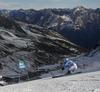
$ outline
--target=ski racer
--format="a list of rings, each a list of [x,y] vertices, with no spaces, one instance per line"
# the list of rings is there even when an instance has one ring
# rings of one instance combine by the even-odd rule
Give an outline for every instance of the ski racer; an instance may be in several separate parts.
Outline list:
[[[70,74],[70,73],[75,71],[76,69],[77,71],[77,67],[76,63],[73,62],[73,61],[66,59],[65,58],[65,63],[62,69],[62,71],[65,69],[66,65],[69,65],[68,70],[68,74]]]

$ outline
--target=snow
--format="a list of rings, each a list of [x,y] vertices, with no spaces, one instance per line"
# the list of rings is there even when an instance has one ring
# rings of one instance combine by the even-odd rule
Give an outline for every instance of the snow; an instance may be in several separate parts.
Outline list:
[[[81,10],[82,13],[85,13],[86,11],[84,7],[80,5],[79,5],[73,9],[74,11],[74,13],[80,10]]]
[[[78,64],[78,70],[76,71],[82,71],[83,73],[78,74],[74,75],[61,77],[57,78],[53,78],[50,76],[56,75],[65,74],[67,70],[67,69],[66,67],[64,71],[61,70],[53,71],[52,71],[46,74],[42,74],[41,77],[42,79],[26,82],[15,84],[6,85],[6,84],[4,81],[5,86],[1,86],[0,88],[0,92],[42,92],[40,91],[47,92],[100,92],[100,65],[99,67],[100,63],[100,55],[98,51],[98,55],[96,52],[94,55],[94,57],[84,57],[84,55],[77,57],[75,62]],[[43,69],[47,67],[48,69],[48,67],[52,68],[56,66],[59,66],[57,65],[54,65],[50,66],[40,67],[40,69]],[[81,66],[83,66],[83,64],[86,64],[89,65],[81,69]],[[93,64],[88,64],[91,63]],[[2,82],[3,84],[3,81]]]
[[[39,41],[38,36],[41,37],[42,37],[44,36],[36,33],[33,33],[25,27],[29,25],[30,25],[34,27],[35,26],[30,24],[26,24],[22,25],[24,24],[20,22],[17,23],[21,23],[19,24],[23,27],[21,27],[25,32],[31,36],[35,37],[35,39],[38,43]],[[47,37],[53,40],[62,40],[70,44],[72,44],[76,46],[77,46],[77,45],[73,43],[66,40],[55,37],[47,35]],[[55,32],[56,35],[59,35],[57,34],[59,33]],[[51,31],[50,31],[51,33],[53,32]],[[60,33],[59,36],[61,36]],[[25,26],[24,27],[24,25],[25,25]],[[35,30],[34,29],[34,31],[35,31]]]
[[[9,32],[10,31],[3,28],[0,28],[0,34],[5,40],[9,41],[17,47],[27,47],[27,43],[31,40],[30,39],[20,38],[14,35],[13,33]]]
[[[55,75],[64,74],[66,73],[67,69],[63,70],[65,71],[60,70],[54,71],[50,71],[50,69],[58,66],[57,64],[55,65],[46,66],[38,68],[41,69],[48,68],[49,73],[45,74],[42,74],[41,77],[42,79],[26,82],[16,84],[8,85],[3,81],[0,82],[5,85],[7,86],[0,87],[0,92],[42,92],[40,91],[47,92],[100,92],[100,53],[99,48],[100,50],[99,46],[96,50],[92,51],[90,55],[88,57],[80,56],[79,57],[74,59],[78,66],[78,70],[76,71],[82,71],[83,73],[78,74],[74,75],[61,77],[57,78],[52,78],[51,76]],[[31,40],[27,39],[22,40],[22,38],[17,37],[13,34],[10,32],[3,29],[1,29],[0,32],[1,36],[5,39],[12,42],[13,44],[13,40],[16,40],[14,44],[21,47],[22,46],[26,46],[32,43],[30,41]],[[24,26],[23,25],[23,30],[28,34],[35,37],[37,41],[39,41],[37,37],[42,35],[36,34],[34,32],[34,34],[30,31],[28,29],[28,32]],[[22,55],[22,53],[27,55],[27,52],[23,51],[19,52],[17,52],[12,55],[15,55],[17,53],[21,53],[17,55]],[[52,39],[53,40],[61,40],[61,39],[54,37],[52,37],[48,35],[47,37]],[[5,72],[3,72],[5,74],[9,72],[10,75],[13,72],[10,70],[5,69]],[[8,56],[5,58],[1,60],[4,61],[4,59],[8,59],[6,60],[10,61]],[[14,63],[15,62],[9,62],[11,63],[7,64],[9,66]],[[69,42],[71,44],[75,44],[70,42]],[[75,50],[73,49],[71,48],[71,50]],[[0,71],[1,74],[2,72],[2,71]],[[19,45],[22,44],[24,45]],[[84,65],[85,63],[85,67]],[[94,57],[91,57],[92,56]]]
[[[51,15],[47,22],[45,22],[50,24],[47,26],[47,28],[52,27],[54,27],[58,25],[57,20],[58,22],[59,16],[52,13],[51,14]],[[51,24],[50,22],[51,20]]]
[[[77,59],[76,57],[77,63],[83,64],[83,62],[86,63],[88,63],[88,65],[89,66],[84,67],[84,69],[80,69],[81,67],[80,65],[80,68],[79,66],[77,71],[82,71],[82,73],[73,75],[65,76],[64,77],[52,78],[51,76],[55,75],[64,74],[65,74],[67,69],[65,67],[65,69],[63,72],[62,70],[52,71],[46,74],[41,75],[41,77],[42,79],[26,82],[16,84],[0,87],[0,92],[42,92],[40,91],[45,92],[100,92],[100,65],[99,67],[100,63],[99,61],[100,59],[100,54],[99,54],[92,57],[82,57],[85,55],[79,56]],[[93,59],[92,65],[91,63],[90,66],[88,62],[92,61]],[[50,66],[51,68],[55,66]],[[39,68],[41,69],[44,67]],[[48,67],[47,65],[46,67]]]
[[[60,17],[63,19],[65,20],[63,21],[72,21],[72,20],[69,15],[64,15]]]
[[[45,92],[100,92],[100,78],[99,80],[100,75],[100,71],[95,71],[97,72],[91,72],[79,74],[74,75],[70,76],[61,77],[57,78],[52,78],[50,77],[42,79],[32,81],[16,84],[2,87],[0,87],[0,92],[42,92],[40,91]]]
[[[38,69],[48,69],[49,73],[42,74],[41,77],[42,79],[26,82],[15,84],[10,85],[12,84],[7,85],[7,83],[3,81],[0,82],[0,83],[6,85],[0,87],[0,92],[42,92],[40,91],[47,92],[100,92],[100,50],[99,52],[100,47],[99,47],[94,50],[87,57],[83,55],[78,57],[74,58],[74,60],[77,64],[78,66],[78,70],[76,71],[82,71],[83,73],[78,74],[74,75],[61,77],[57,78],[53,78],[50,76],[64,74],[67,72],[67,68],[66,67],[64,71],[60,70],[54,71],[49,70],[51,69],[55,69],[54,67],[60,66],[59,64],[47,66],[41,67]],[[2,32],[2,30],[0,30],[1,34],[2,37],[6,39],[7,37],[8,39],[6,40],[13,41],[10,39],[16,39],[15,43],[18,45],[22,43],[24,45],[22,46],[26,46],[28,43],[29,39],[21,40],[22,39],[15,36],[15,35],[10,32],[3,30],[5,32]],[[27,33],[31,35],[36,37],[40,36],[42,36],[38,34],[36,35],[31,33],[31,31],[27,31]],[[10,70],[5,69],[5,73],[4,71],[5,75],[9,71],[9,74],[13,74],[11,73],[13,72]],[[57,40],[57,39],[61,40],[59,38],[47,36],[47,37],[52,39],[53,40]],[[15,62],[8,63],[10,67],[12,63],[14,65],[13,63]],[[27,54],[26,52],[18,52],[21,53]],[[23,28],[26,33],[26,30],[24,26]],[[4,58],[7,59],[9,61],[9,56],[8,58]],[[70,48],[73,50],[75,49]],[[37,38],[35,39],[39,40]],[[30,41],[29,44],[31,44]],[[2,71],[0,71],[1,73],[2,73]],[[17,73],[13,73],[14,74],[16,74]],[[87,66],[84,66],[85,65]]]

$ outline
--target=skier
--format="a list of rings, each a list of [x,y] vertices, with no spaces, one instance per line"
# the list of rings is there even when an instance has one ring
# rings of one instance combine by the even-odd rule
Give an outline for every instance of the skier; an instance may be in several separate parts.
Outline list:
[[[65,69],[66,65],[69,65],[68,70],[68,74],[70,74],[70,73],[75,71],[76,69],[77,71],[77,67],[76,63],[73,62],[73,61],[66,59],[65,58],[65,63],[62,69],[62,71]]]

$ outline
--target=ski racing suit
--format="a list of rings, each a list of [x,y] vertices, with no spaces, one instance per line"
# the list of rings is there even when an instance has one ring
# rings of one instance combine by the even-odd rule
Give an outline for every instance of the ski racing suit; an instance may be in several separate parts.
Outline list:
[[[74,61],[68,60],[67,59],[66,63],[65,63],[63,68],[65,68],[67,64],[71,66],[68,68],[68,71],[74,71],[78,68],[77,67],[76,63],[72,62]]]

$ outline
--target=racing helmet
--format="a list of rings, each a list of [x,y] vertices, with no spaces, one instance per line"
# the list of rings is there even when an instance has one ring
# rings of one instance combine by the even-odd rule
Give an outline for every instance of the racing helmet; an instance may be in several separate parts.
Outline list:
[[[70,59],[66,58],[65,61],[68,61]]]

